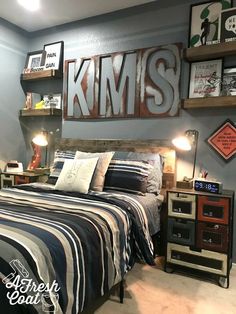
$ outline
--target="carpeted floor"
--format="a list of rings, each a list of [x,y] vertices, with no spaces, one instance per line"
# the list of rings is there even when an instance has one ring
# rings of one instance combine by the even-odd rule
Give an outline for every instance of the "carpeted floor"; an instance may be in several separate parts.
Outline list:
[[[236,314],[236,265],[233,266],[230,277],[230,285],[229,289],[225,289],[218,286],[217,282],[212,281],[202,280],[184,275],[175,272],[171,274],[165,273],[160,266],[155,267],[151,267],[147,265],[136,264],[130,273],[126,276],[126,283],[124,304],[120,304],[118,296],[113,292],[107,301],[103,301],[88,313],[105,314],[176,314]]]

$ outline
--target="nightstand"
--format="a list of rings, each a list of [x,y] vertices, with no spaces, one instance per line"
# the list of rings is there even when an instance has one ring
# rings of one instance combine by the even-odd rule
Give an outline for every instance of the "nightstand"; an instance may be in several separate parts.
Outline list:
[[[179,269],[183,271],[190,271],[191,274],[203,275],[210,278],[216,279],[221,287],[229,288],[229,276],[232,263],[233,231],[234,191],[229,190],[225,190],[220,194],[215,194],[175,188],[167,191],[167,225],[165,263],[165,271],[170,272]]]
[[[39,173],[29,172],[25,171],[27,172],[14,173],[10,172],[3,172],[0,174],[1,178],[0,183],[1,181],[1,188],[6,187],[10,187],[14,185],[24,184],[28,183],[37,182],[46,182],[48,175],[44,173]]]

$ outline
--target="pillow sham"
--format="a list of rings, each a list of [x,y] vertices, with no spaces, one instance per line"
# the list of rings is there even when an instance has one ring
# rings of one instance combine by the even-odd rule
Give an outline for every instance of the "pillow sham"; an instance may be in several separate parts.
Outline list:
[[[90,186],[90,189],[96,191],[102,191],[104,186],[105,176],[106,173],[110,162],[114,154],[114,152],[94,153],[89,153],[80,151],[76,151],[75,159],[85,159],[98,158],[97,166],[96,166]]]
[[[65,160],[70,159],[74,159],[75,157],[75,151],[71,151],[67,150],[66,151],[56,150],[54,154],[54,158],[53,165],[52,165],[49,177],[47,181],[47,183],[54,184],[56,183],[64,164]]]
[[[112,160],[108,168],[105,178],[104,188],[109,189],[127,192],[133,193],[141,195],[145,195],[147,188],[147,182],[148,176],[150,172],[153,167],[147,163],[143,161],[119,160]]]
[[[75,160],[77,159],[69,160],[69,159],[64,161],[64,164],[55,186],[55,189],[59,190],[75,192],[78,192],[86,194],[88,193],[90,184],[98,159],[99,158],[93,158],[89,159],[85,159]]]
[[[138,161],[142,160],[148,162],[149,164],[153,166],[153,168],[150,172],[147,181],[147,190],[146,192],[150,193],[159,194],[162,186],[163,164],[163,157],[157,153],[144,153],[134,152],[122,151],[116,151],[112,159],[138,160]]]

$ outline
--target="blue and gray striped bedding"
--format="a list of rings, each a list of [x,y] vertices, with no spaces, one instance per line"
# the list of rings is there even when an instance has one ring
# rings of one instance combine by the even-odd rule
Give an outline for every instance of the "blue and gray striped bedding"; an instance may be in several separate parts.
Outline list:
[[[44,185],[36,184],[3,189],[0,192],[0,276],[1,280],[0,287],[1,313],[45,313],[45,308],[52,313],[60,313],[77,314],[90,305],[124,277],[127,272],[131,269],[137,256],[153,266],[153,248],[149,232],[148,217],[143,205],[138,203],[136,196],[127,196],[123,197],[118,193],[94,192],[88,195],[59,191],[43,188]],[[24,273],[17,271],[14,275],[26,280],[23,275],[27,273],[30,280],[30,287],[54,287],[55,291],[48,289],[24,291],[19,287],[15,288],[11,285],[12,277],[7,287],[6,279],[14,270],[14,265],[17,261]],[[16,297],[19,289],[19,296],[23,295],[29,304],[18,302],[9,304],[13,292]],[[38,303],[31,304],[37,299]],[[33,297],[28,300],[27,296]]]

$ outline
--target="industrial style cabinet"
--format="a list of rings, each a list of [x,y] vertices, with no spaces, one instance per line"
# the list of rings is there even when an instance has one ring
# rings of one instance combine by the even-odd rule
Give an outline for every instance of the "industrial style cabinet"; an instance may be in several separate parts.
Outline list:
[[[37,174],[30,172],[14,173],[8,172],[4,172],[0,174],[1,181],[0,179],[0,187],[2,188],[7,187],[11,187],[14,185],[26,184],[29,183],[36,182],[41,181],[39,182],[44,182],[46,181],[45,176],[44,174]]]
[[[190,190],[184,190],[175,188],[167,191],[167,238],[165,262],[165,271],[171,272],[179,268],[182,270],[192,270],[191,273],[206,274],[217,279],[219,285],[225,288],[229,288],[229,275],[232,264],[233,230],[234,192],[229,190],[225,190],[220,194],[215,194]]]

